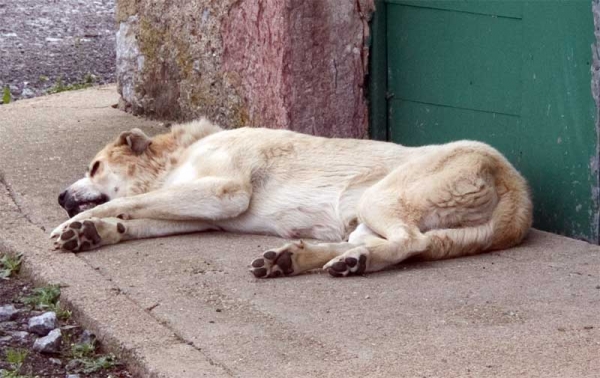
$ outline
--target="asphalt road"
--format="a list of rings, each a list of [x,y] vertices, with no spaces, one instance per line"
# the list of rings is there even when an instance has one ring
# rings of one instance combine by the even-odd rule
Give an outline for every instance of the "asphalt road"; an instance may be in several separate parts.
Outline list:
[[[57,86],[59,80],[64,85],[83,82],[90,79],[99,84],[115,82],[115,46],[116,26],[114,13],[115,9],[115,0],[1,0],[0,5],[0,90],[8,86],[11,92],[13,100],[38,96]]]

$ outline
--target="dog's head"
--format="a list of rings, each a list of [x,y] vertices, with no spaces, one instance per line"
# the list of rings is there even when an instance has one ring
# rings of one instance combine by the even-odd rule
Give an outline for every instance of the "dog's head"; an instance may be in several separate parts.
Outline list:
[[[79,213],[116,198],[123,197],[131,194],[132,186],[131,179],[134,175],[137,168],[146,165],[143,160],[147,160],[146,153],[152,143],[152,139],[139,129],[134,129],[122,133],[114,142],[110,143],[99,152],[92,161],[84,177],[76,182],[59,194],[58,203],[66,210],[71,218]]]

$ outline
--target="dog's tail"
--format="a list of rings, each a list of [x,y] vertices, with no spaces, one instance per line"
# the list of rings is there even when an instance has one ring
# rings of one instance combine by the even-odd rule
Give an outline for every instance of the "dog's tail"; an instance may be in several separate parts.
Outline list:
[[[428,260],[434,260],[475,254],[486,251],[505,249],[519,244],[524,239],[532,224],[532,203],[530,197],[529,190],[525,181],[516,171],[508,172],[510,185],[505,182],[497,184],[497,188],[503,188],[502,193],[499,193],[499,200],[490,220],[483,224],[470,227],[446,229],[436,229],[428,231],[424,234],[427,239],[428,249],[421,257]]]

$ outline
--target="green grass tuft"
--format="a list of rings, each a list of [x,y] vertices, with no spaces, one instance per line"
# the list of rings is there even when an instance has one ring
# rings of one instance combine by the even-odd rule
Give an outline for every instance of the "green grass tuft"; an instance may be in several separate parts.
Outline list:
[[[77,359],[81,359],[90,357],[94,355],[96,348],[94,344],[95,343],[80,343],[76,344],[72,344],[71,347],[71,353],[73,358]]]
[[[60,296],[60,287],[57,285],[50,285],[48,286],[34,289],[31,295],[22,298],[21,301],[25,304],[39,310],[44,310],[53,305],[57,302]]]
[[[21,367],[26,358],[28,353],[27,350],[22,349],[18,349],[8,348],[5,353],[6,361],[6,362],[10,364],[12,368],[17,369]]]
[[[0,377],[5,378],[31,378],[27,375],[21,375],[19,372],[28,354],[28,351],[23,349],[18,349],[8,348],[5,352],[5,358],[6,362],[10,365],[11,370],[0,370]]]
[[[96,351],[95,342],[90,343],[80,343],[71,345],[71,354],[74,360],[79,362],[81,367],[77,370],[86,374],[94,373],[101,370],[113,368],[119,364],[116,358],[113,354],[101,355],[95,355]]]
[[[10,89],[7,85],[3,90],[3,94],[2,98],[3,104],[8,104],[10,103],[12,98],[11,94]]]
[[[62,78],[63,77],[59,77],[55,83],[55,85],[46,92],[49,94],[53,94],[68,91],[84,89],[91,87],[94,83],[95,79],[93,75],[88,73],[84,77],[82,81],[77,83],[71,84],[64,84]]]
[[[0,279],[8,279],[13,276],[19,273],[21,265],[22,259],[22,254],[13,255],[9,254],[4,254],[0,259]]]
[[[60,287],[57,285],[49,285],[49,286],[33,289],[32,295],[21,298],[21,302],[32,307],[33,308],[38,310],[51,311],[55,312],[58,318],[62,320],[67,320],[72,316],[72,312],[62,306],[59,300],[60,296]]]
[[[95,372],[106,369],[110,369],[118,365],[116,357],[111,354],[104,355],[94,358],[89,358],[81,360],[83,364],[83,372],[86,374],[94,373]]]

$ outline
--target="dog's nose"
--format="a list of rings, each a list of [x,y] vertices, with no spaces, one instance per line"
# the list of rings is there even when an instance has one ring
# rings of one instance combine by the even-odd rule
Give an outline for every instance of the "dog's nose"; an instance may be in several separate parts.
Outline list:
[[[65,207],[67,191],[66,189],[59,194],[58,201],[59,205],[64,208]]]

